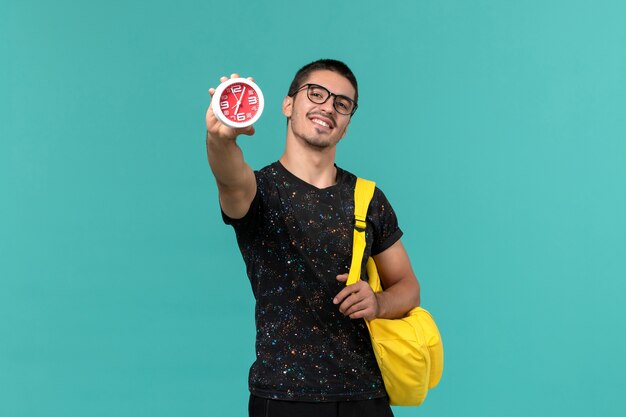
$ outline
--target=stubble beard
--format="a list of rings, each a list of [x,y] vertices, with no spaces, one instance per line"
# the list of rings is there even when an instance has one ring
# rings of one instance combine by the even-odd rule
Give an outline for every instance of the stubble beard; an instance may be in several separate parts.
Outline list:
[[[291,121],[292,125],[292,131],[295,136],[300,138],[308,146],[317,150],[323,150],[335,145],[337,144],[334,142],[326,135],[319,129],[315,128],[317,135],[312,135],[302,132],[301,134],[297,133],[298,127],[293,125],[293,117]],[[336,127],[336,123],[333,119],[333,123]],[[307,116],[308,119],[308,113]]]
[[[330,140],[325,140],[322,138],[316,137],[302,136],[302,140],[309,146],[316,149],[321,150],[328,148],[332,145]]]

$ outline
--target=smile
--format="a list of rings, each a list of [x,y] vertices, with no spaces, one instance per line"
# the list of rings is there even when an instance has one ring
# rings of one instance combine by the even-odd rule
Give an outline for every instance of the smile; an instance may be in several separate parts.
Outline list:
[[[309,114],[309,119],[313,123],[317,125],[325,128],[330,129],[334,128],[334,124],[332,120],[332,119],[329,118],[322,115],[318,113],[312,113],[314,114]]]
[[[312,119],[312,122],[325,127],[330,127],[328,123],[319,119]]]

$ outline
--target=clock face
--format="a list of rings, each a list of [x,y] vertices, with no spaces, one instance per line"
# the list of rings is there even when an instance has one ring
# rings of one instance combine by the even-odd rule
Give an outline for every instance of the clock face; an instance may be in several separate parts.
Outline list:
[[[249,126],[256,122],[260,116],[263,110],[264,102],[262,93],[258,86],[250,80],[241,78],[235,78],[226,81],[218,86],[212,100],[212,105],[214,113],[221,122],[231,127],[240,128]]]

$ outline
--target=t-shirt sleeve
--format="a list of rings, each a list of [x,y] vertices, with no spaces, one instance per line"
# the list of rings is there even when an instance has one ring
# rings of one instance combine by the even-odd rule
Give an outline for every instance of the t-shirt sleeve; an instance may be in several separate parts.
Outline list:
[[[371,221],[373,226],[374,237],[371,252],[372,256],[379,254],[389,248],[401,238],[403,233],[398,224],[398,220],[392,207],[385,195],[379,188],[376,188],[370,208]]]

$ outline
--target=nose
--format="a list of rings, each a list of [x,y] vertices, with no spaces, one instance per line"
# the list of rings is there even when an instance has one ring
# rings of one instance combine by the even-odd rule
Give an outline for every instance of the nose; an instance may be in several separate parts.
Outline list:
[[[329,96],[325,103],[323,103],[319,105],[320,109],[327,113],[332,113],[335,111],[334,106],[334,101],[335,97],[331,95],[332,96]]]

